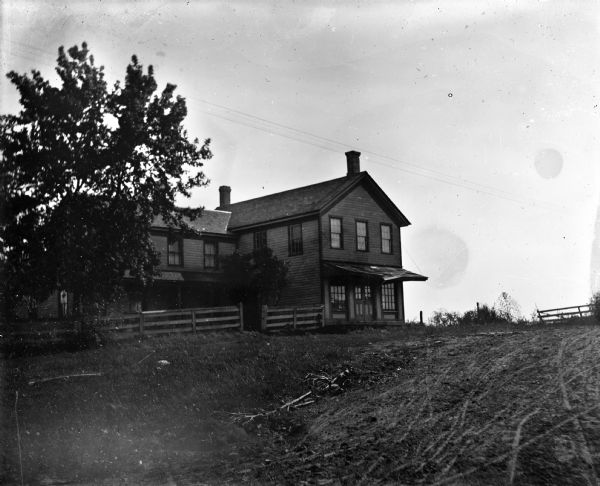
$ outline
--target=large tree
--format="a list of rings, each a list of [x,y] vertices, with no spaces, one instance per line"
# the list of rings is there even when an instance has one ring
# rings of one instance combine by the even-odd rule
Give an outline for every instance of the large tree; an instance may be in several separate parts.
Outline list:
[[[202,143],[189,139],[183,124],[187,111],[184,98],[174,95],[176,85],[168,84],[159,94],[151,65],[145,71],[134,55],[127,68],[124,82],[108,87],[102,65],[97,67],[84,42],[81,47],[59,48],[56,71],[60,80],[58,87],[53,85],[35,70],[28,75],[11,72],[7,75],[20,94],[21,111],[17,114],[7,114],[0,117],[1,188],[4,207],[1,230],[2,262],[5,271],[7,295],[16,298],[25,297],[43,299],[57,286],[75,292],[87,300],[109,299],[118,288],[126,271],[141,283],[152,279],[158,259],[149,237],[149,230],[155,216],[161,215],[169,226],[186,227],[183,218],[197,216],[200,210],[181,209],[174,206],[177,195],[189,197],[191,190],[208,182],[202,170],[203,160],[211,157],[208,138]]]

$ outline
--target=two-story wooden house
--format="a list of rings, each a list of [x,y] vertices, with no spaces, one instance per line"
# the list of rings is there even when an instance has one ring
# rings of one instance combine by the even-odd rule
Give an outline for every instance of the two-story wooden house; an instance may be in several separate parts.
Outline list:
[[[268,246],[276,256],[289,263],[289,284],[283,291],[280,304],[286,306],[296,306],[324,304],[326,321],[378,321],[389,320],[404,321],[404,303],[403,282],[428,279],[403,268],[401,249],[401,228],[411,224],[367,172],[360,172],[360,152],[347,152],[347,176],[275,194],[232,204],[230,200],[230,187],[220,187],[220,209],[231,213],[228,230],[236,236],[238,250],[244,254],[262,246]]]
[[[202,216],[187,223],[196,231],[188,232],[169,229],[159,217],[152,224],[151,238],[161,258],[160,273],[153,283],[142,291],[124,283],[128,295],[111,307],[110,313],[133,312],[147,310],[228,305],[225,278],[219,266],[219,257],[235,252],[246,253],[263,246],[270,247],[275,255],[289,264],[288,285],[283,291],[279,305],[302,306],[325,305],[326,322],[347,321],[404,321],[404,301],[403,282],[428,279],[403,268],[401,238],[401,228],[411,224],[368,173],[360,171],[360,152],[346,152],[348,173],[343,177],[242,202],[231,203],[231,188],[220,186],[220,206],[215,210],[204,210]],[[58,307],[58,294],[49,301]]]

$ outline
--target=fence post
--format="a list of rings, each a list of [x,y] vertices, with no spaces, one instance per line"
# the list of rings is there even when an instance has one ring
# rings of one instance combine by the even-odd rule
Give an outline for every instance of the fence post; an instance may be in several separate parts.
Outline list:
[[[244,330],[244,325],[243,308],[243,304],[244,303],[240,302],[238,307],[239,307],[240,328],[240,332]]]
[[[267,322],[268,308],[267,304],[262,306],[261,318],[260,331],[263,332],[267,329]]]
[[[144,317],[143,312],[140,312],[139,317],[139,331],[140,335],[143,335],[144,333]]]
[[[295,306],[293,309],[293,329],[296,330],[297,322],[297,309]]]
[[[324,305],[321,305],[320,308],[320,312],[319,316],[320,320],[320,326],[323,327],[325,326],[324,308]]]
[[[544,322],[543,318],[540,311],[538,309],[537,311],[538,317],[541,323],[543,324]]]
[[[421,309],[419,315],[420,324],[423,325],[423,312]]]
[[[192,329],[195,334],[196,332],[196,319],[195,310],[192,310],[191,313]]]

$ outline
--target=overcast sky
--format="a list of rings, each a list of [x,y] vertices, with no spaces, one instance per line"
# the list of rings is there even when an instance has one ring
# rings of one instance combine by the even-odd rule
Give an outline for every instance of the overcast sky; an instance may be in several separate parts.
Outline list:
[[[582,304],[589,300],[591,282],[600,281],[600,254],[592,256],[599,192],[600,35],[598,2],[581,1],[429,1],[299,2],[85,1],[55,2],[1,1],[1,71],[38,69],[52,80],[58,45],[68,47],[86,41],[98,64],[105,65],[109,81],[122,79],[131,54],[137,54],[143,65],[153,64],[160,88],[171,81],[188,101],[190,137],[211,138],[214,157],[204,167],[212,183],[183,204],[217,207],[219,185],[231,185],[234,202],[345,175],[345,150],[362,151],[361,168],[369,172],[413,224],[403,230],[404,267],[429,276],[430,281],[405,283],[407,318],[442,308],[464,312],[479,302],[492,304],[503,290],[511,294],[528,317],[533,309]],[[17,91],[3,77],[0,81],[1,113],[18,111]]]

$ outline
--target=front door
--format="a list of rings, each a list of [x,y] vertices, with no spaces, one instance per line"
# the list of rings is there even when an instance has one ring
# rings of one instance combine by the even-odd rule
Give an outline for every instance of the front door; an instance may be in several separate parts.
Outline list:
[[[373,305],[371,289],[370,285],[356,285],[354,291],[355,289],[355,311],[356,319],[362,321],[369,321],[373,319]]]

